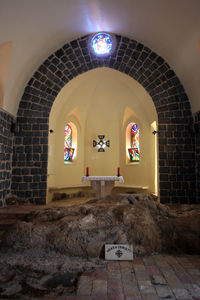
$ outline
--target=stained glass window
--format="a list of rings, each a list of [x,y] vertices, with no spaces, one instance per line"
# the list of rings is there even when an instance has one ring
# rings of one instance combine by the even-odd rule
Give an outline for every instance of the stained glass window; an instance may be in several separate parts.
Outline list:
[[[70,125],[68,123],[65,127],[65,136],[64,138],[65,142],[64,140],[65,146],[64,144],[65,148],[69,148],[72,147],[72,129]]]
[[[64,162],[68,162],[72,161],[73,153],[74,153],[74,149],[72,148],[65,148],[64,151]]]
[[[140,159],[140,148],[139,131],[139,126],[136,124],[134,124],[131,128],[130,134],[130,138],[131,148],[128,149],[130,158],[131,163],[132,162],[141,160]]]
[[[73,153],[74,153],[74,149],[72,147],[72,129],[70,125],[68,123],[65,127],[64,140],[64,162],[68,162],[72,161]]]
[[[92,38],[91,45],[93,50],[96,54],[101,55],[109,54],[111,51],[113,44],[113,43],[112,39],[110,35],[106,33],[98,33]]]

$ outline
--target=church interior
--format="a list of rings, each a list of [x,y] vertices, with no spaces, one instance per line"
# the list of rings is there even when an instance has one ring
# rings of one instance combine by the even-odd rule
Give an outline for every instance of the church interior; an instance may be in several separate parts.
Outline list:
[[[151,300],[167,299],[200,300],[200,89],[199,85],[200,71],[200,0],[178,0],[170,1],[148,0],[83,0],[34,0],[0,0],[0,209],[0,299],[61,299],[128,300],[132,299]]]

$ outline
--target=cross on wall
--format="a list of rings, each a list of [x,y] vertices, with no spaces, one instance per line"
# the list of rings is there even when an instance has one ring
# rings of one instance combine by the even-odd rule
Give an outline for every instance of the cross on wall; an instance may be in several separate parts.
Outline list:
[[[97,145],[98,149],[99,147],[98,152],[105,152],[105,148],[104,150],[105,147],[110,147],[110,140],[104,141],[105,136],[103,135],[98,135],[99,141],[93,140],[93,147],[96,147]]]

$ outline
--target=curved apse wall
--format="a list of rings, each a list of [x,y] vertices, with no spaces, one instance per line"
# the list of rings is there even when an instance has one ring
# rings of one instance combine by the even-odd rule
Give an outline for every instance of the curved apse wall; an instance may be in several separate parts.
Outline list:
[[[125,74],[110,68],[104,67],[91,70],[76,77],[63,87],[54,101],[49,118],[49,127],[54,132],[49,134],[48,178],[48,188],[57,188],[73,186],[80,186],[82,177],[85,173],[86,165],[90,170],[90,175],[99,176],[103,176],[116,175],[119,165],[125,182],[122,187],[145,187],[151,192],[155,193],[154,181],[155,167],[155,151],[154,147],[156,135],[151,134],[153,130],[151,124],[157,121],[157,113],[153,101],[146,91],[139,83],[129,76]],[[76,122],[78,130],[78,142],[77,155],[73,157],[73,161],[67,164],[63,164],[63,149],[64,127],[69,121]],[[139,163],[131,163],[127,155],[126,146],[130,149],[130,132],[126,142],[126,130],[127,124],[134,120],[139,121],[141,132],[140,136],[141,150],[141,159]],[[110,140],[110,147],[105,149],[105,152],[99,154],[96,147],[93,147],[93,140],[98,140],[97,135],[104,134],[106,140]]]

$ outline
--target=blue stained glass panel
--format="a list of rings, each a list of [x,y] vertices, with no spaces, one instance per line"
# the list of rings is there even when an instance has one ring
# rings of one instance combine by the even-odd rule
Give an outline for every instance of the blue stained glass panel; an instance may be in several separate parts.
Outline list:
[[[130,160],[131,162],[138,161],[140,160],[140,156],[137,148],[130,148],[128,149],[129,153]]]
[[[139,130],[139,126],[136,124],[134,124],[131,128],[130,136],[131,138],[130,145],[131,143],[131,148],[128,149],[129,153],[130,161],[132,162],[141,160],[140,159],[140,141]]]
[[[93,38],[91,42],[91,45],[93,49],[96,54],[101,55],[109,54],[111,51],[113,44],[113,43],[112,39],[110,35],[106,33],[97,33]]]
[[[74,152],[74,148],[72,148],[72,129],[70,125],[68,123],[65,127],[64,140],[64,163],[69,162],[73,161],[72,160],[72,159]]]
[[[64,162],[71,162],[72,160],[73,155],[74,151],[74,149],[72,148],[65,148],[64,153]]]
[[[135,148],[139,149],[140,148],[139,135],[139,126],[136,124],[134,124],[131,129],[131,148]]]
[[[69,148],[72,147],[72,129],[70,125],[68,123],[65,127],[64,140],[64,146],[65,148]]]

